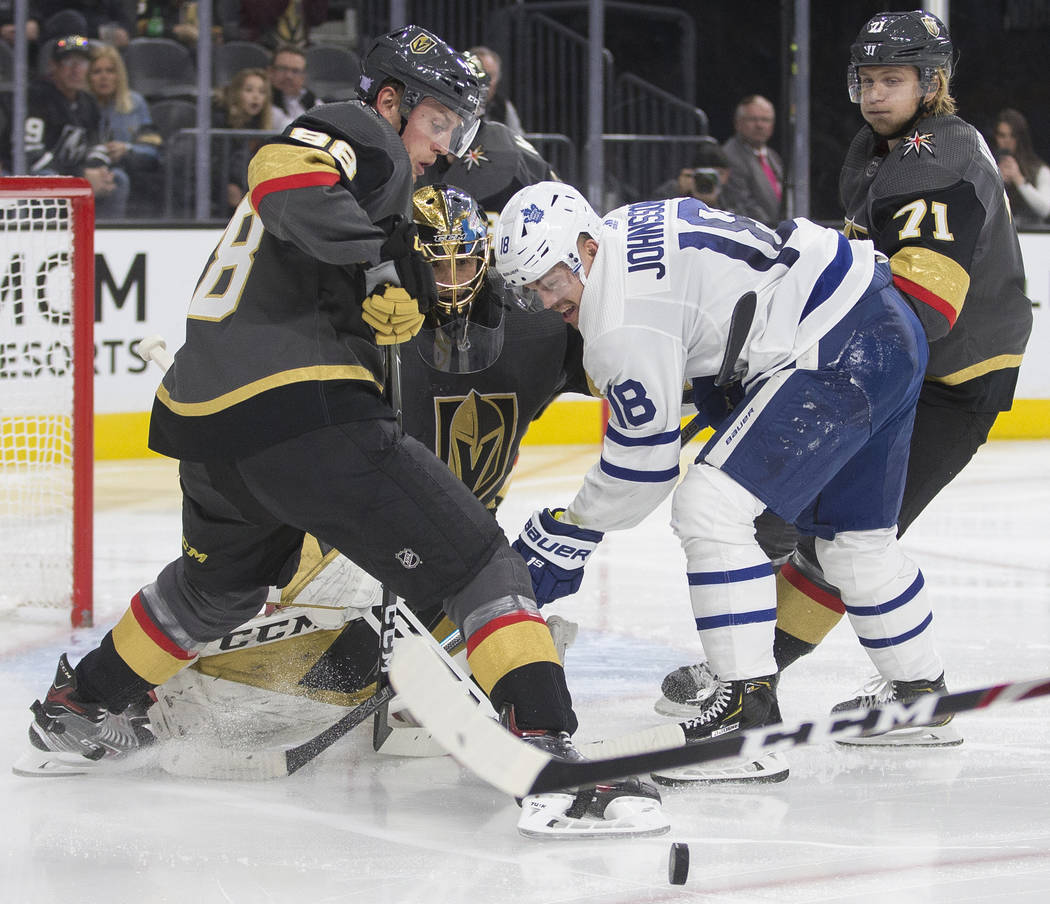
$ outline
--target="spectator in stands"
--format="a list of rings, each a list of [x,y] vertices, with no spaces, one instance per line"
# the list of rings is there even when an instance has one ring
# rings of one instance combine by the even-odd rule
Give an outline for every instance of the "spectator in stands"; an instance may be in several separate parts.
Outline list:
[[[12,46],[15,40],[15,34],[14,17],[16,0],[0,0],[0,39]],[[26,38],[31,48],[34,48],[41,34],[39,6],[38,0],[30,0],[27,9]]]
[[[767,144],[772,135],[775,124],[775,112],[772,102],[759,95],[749,95],[741,100],[735,109],[734,122],[735,134],[722,145],[730,161],[731,172],[728,186],[737,206],[735,212],[774,226],[783,218],[784,209],[782,188],[783,168],[780,156]]]
[[[265,69],[247,68],[238,71],[227,85],[218,90],[213,107],[212,128],[273,130],[273,121],[270,84]],[[227,217],[241,200],[247,189],[247,162],[264,140],[261,136],[258,140],[244,138],[220,139],[213,141],[213,177],[217,177],[219,214]]]
[[[131,15],[123,0],[40,0],[40,12],[44,20],[44,38],[53,38],[60,35],[76,33],[100,40],[120,48],[127,46],[134,31]]]
[[[319,99],[306,87],[307,73],[307,65],[306,58],[302,50],[294,45],[280,44],[275,50],[267,71],[272,87],[273,129],[282,130],[290,122],[317,104]]]
[[[523,135],[524,131],[517,111],[513,103],[500,91],[501,75],[501,57],[493,50],[484,46],[474,46],[468,52],[479,59],[490,80],[484,119],[502,123],[518,135]]]
[[[163,139],[153,123],[148,105],[142,95],[129,89],[127,72],[120,54],[112,45],[101,44],[93,46],[88,78],[88,89],[98,104],[100,115],[99,134],[111,162],[127,172],[130,180],[128,215],[140,217],[160,216],[160,206],[157,200],[161,193],[161,156]]]
[[[681,197],[691,197],[703,201],[708,207],[737,212],[729,183],[731,168],[729,159],[722,147],[712,138],[700,144],[695,157],[693,166],[682,168],[677,176],[660,185],[653,194],[654,199]]]
[[[260,43],[273,50],[279,44],[291,44],[301,47],[308,45],[310,28],[326,22],[328,14],[328,0],[220,0],[224,39],[229,40],[244,40]]]
[[[129,189],[128,175],[121,169],[113,166],[99,137],[100,113],[95,100],[86,90],[90,56],[90,42],[82,35],[70,35],[51,43],[46,77],[31,82],[28,93],[24,136],[28,175],[63,175],[80,176],[91,184],[95,198],[96,216],[100,219],[124,217]],[[10,171],[10,134],[0,135],[0,151],[4,156],[4,170]]]
[[[1035,154],[1027,121],[1023,114],[1013,108],[1005,108],[998,115],[995,126],[995,148],[1000,171],[1010,202],[1014,223],[1018,226],[1027,226],[1045,223],[1050,210],[1050,167]]]
[[[199,28],[197,18],[197,3],[192,0],[151,0],[145,3],[139,3],[139,13],[136,24],[136,32],[138,36],[155,38],[162,37],[178,41],[191,50],[195,50],[199,35]]]

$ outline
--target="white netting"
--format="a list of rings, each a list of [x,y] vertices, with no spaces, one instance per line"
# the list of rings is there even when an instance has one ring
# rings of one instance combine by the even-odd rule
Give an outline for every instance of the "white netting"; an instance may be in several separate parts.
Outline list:
[[[72,272],[73,231],[70,199],[42,198],[0,198],[0,443],[0,610],[26,603],[70,607],[72,590],[73,514],[73,459],[72,426],[73,399]]]

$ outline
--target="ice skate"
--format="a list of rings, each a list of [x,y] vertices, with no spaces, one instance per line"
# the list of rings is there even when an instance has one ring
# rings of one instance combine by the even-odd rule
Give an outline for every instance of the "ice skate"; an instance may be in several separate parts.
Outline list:
[[[909,703],[926,694],[942,695],[947,692],[943,674],[933,680],[893,681],[877,676],[869,680],[852,699],[837,704],[831,709],[832,713],[876,708],[891,702]],[[839,744],[846,746],[909,747],[934,747],[957,746],[964,740],[955,727],[949,724],[952,720],[952,715],[948,715],[935,723],[922,726],[906,726],[877,734],[840,740]]]
[[[694,665],[683,666],[668,674],[663,680],[661,687],[662,696],[654,704],[655,711],[660,714],[687,720],[694,718],[700,713],[705,702],[718,687],[718,680],[707,661],[702,661]]]
[[[638,837],[660,835],[669,831],[671,825],[662,811],[660,793],[654,785],[635,777],[612,782],[586,786],[572,791],[560,791],[527,796],[520,801],[522,812],[518,822],[518,831],[526,837],[550,840]],[[585,761],[568,732],[518,730],[514,722],[512,709],[508,708],[500,719],[505,727],[528,744],[555,758],[571,762]]]
[[[776,674],[747,680],[721,681],[715,677],[715,688],[705,699],[694,707],[698,712],[682,726],[688,744],[698,744],[733,732],[775,724],[781,721],[776,694]],[[730,761],[724,764],[698,764],[652,772],[652,778],[661,784],[670,785],[784,781],[790,772],[782,754],[772,753],[751,761]]]
[[[119,714],[112,713],[101,704],[85,701],[79,698],[75,673],[64,653],[60,658],[54,681],[43,702],[37,700],[30,706],[35,718],[29,728],[29,740],[34,749],[21,757],[12,768],[16,774],[31,776],[80,774],[95,770],[100,763],[120,760],[155,740],[147,727],[146,702],[132,704]]]

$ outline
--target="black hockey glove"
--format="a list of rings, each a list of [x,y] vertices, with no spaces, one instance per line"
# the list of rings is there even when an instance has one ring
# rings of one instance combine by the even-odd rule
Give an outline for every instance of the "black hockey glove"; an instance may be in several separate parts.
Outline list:
[[[420,314],[427,314],[437,303],[438,297],[432,266],[424,259],[420,250],[417,228],[413,222],[395,214],[376,224],[386,232],[388,237],[381,247],[381,261],[393,263],[400,284],[417,302]]]

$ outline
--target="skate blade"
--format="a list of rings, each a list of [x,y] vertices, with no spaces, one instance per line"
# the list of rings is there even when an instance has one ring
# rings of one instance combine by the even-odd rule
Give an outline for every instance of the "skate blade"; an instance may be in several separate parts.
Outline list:
[[[584,817],[575,818],[564,815],[574,800],[574,795],[561,792],[528,796],[521,801],[522,810],[517,826],[520,834],[526,837],[541,840],[578,840],[658,836],[669,832],[670,824],[658,802],[650,798],[630,797],[617,798],[607,805],[605,818]]]
[[[37,750],[35,748],[22,754],[12,766],[12,772],[17,775],[28,777],[40,777],[80,775],[98,771],[100,762],[90,760],[78,753],[68,753]]]
[[[836,742],[840,745],[850,747],[944,747],[957,746],[963,743],[963,738],[951,723],[940,726],[922,726],[897,729],[881,734],[843,739]]]
[[[687,786],[701,784],[773,783],[786,780],[789,774],[789,767],[783,755],[778,753],[771,753],[755,760],[745,761],[733,761],[723,764],[699,764],[669,769],[651,773],[652,780],[667,786]]]

